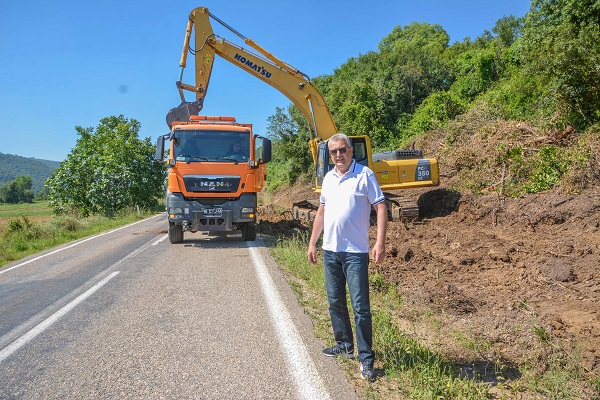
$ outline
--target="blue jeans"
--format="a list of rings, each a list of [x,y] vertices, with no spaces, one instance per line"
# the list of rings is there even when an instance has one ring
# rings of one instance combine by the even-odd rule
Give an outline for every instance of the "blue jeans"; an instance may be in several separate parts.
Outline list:
[[[324,250],[324,262],[325,282],[334,337],[338,345],[349,350],[353,350],[353,333],[347,304],[346,287],[347,283],[355,319],[356,331],[356,338],[359,360],[363,363],[373,364],[375,356],[372,346],[372,319],[370,307],[368,272],[369,254],[363,253],[335,252]]]

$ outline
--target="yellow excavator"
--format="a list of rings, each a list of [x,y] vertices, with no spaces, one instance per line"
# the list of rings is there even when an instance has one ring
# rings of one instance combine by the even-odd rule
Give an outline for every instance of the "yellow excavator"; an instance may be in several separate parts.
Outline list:
[[[207,7],[198,7],[191,12],[188,21],[180,64],[181,71],[179,79],[176,84],[182,101],[179,106],[169,111],[167,115],[167,124],[171,127],[174,121],[186,121],[201,111],[208,88],[215,56],[219,56],[281,92],[300,110],[307,120],[311,131],[309,144],[315,167],[315,190],[319,192],[322,181],[326,173],[332,168],[327,147],[327,140],[338,132],[333,118],[324,98],[312,83],[309,77],[291,65],[281,60],[210,13]],[[354,156],[357,162],[367,166],[373,170],[382,189],[386,195],[389,220],[413,220],[418,218],[418,207],[415,201],[388,192],[401,189],[434,186],[439,185],[439,170],[437,160],[432,158],[423,158],[421,150],[395,150],[372,154],[370,138],[366,135],[349,135],[354,149]],[[303,200],[295,202],[293,208],[293,217],[303,219],[313,219],[319,204],[318,199]],[[244,48],[214,33],[211,23],[211,19],[222,25],[245,43],[250,49]],[[195,57],[195,86],[182,83],[188,52]],[[185,100],[184,90],[195,93],[196,101],[189,102]],[[193,31],[195,40],[194,49],[190,45]]]

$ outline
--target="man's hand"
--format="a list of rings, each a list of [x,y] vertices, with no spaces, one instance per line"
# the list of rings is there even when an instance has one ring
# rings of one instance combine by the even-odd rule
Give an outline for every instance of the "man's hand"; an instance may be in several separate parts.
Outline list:
[[[311,264],[315,264],[317,263],[316,254],[317,250],[316,249],[316,245],[310,244],[309,243],[307,255],[309,262],[313,263]]]
[[[318,208],[315,218],[313,222],[313,226],[309,243],[307,254],[308,260],[313,264],[317,264],[316,253],[317,253],[316,244],[323,230],[324,224],[324,215],[325,207],[322,203]]]
[[[385,203],[381,202],[374,206],[377,214],[377,235],[376,242],[371,252],[373,260],[377,263],[381,261],[385,258],[385,246],[387,223],[387,211]]]
[[[371,253],[372,259],[376,262],[374,263],[378,263],[381,261],[385,258],[385,245],[382,243],[376,243],[372,249]]]

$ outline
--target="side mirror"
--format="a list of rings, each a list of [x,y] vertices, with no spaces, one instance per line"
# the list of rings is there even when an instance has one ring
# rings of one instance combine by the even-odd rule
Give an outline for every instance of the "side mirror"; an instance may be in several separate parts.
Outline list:
[[[156,147],[155,160],[158,161],[163,161],[164,155],[164,143],[165,139],[164,136],[160,136],[157,140]]]
[[[272,147],[271,140],[266,138],[263,138],[263,149],[262,156],[260,162],[265,163],[267,163],[271,161],[272,157]]]
[[[258,164],[262,164],[270,162],[272,158],[272,149],[271,140],[257,135],[254,136],[255,141],[254,146],[255,144],[255,153],[256,167]]]

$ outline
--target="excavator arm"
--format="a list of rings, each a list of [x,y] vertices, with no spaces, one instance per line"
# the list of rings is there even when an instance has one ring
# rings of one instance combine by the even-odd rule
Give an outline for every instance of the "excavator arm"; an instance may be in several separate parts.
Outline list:
[[[318,142],[324,141],[338,132],[329,109],[324,99],[307,76],[289,64],[280,60],[251,40],[244,36],[210,13],[206,7],[193,9],[189,17],[180,64],[181,70],[180,80],[176,83],[182,100],[181,105],[167,113],[167,123],[170,127],[174,121],[186,120],[200,111],[207,92],[215,55],[219,56],[273,87],[283,94],[300,110],[307,120],[311,129],[311,148],[314,159]],[[210,18],[214,19],[243,40],[253,51],[249,50],[216,35],[212,28]],[[182,83],[183,71],[186,67],[187,53],[192,53],[195,57],[195,70],[196,86]],[[185,102],[183,90],[194,92],[196,96],[196,102]],[[195,34],[195,49],[191,49],[190,44],[193,30]]]

